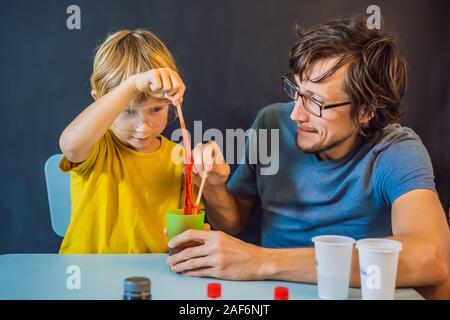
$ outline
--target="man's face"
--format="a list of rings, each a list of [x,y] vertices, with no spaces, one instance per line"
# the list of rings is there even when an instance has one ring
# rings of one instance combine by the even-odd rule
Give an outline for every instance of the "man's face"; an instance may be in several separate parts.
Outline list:
[[[159,141],[157,138],[163,131],[167,124],[169,108],[169,101],[150,97],[149,99],[142,103],[131,104],[124,109],[114,121],[111,127],[111,129],[115,135],[122,143],[139,152],[154,151],[156,143],[159,147]]]
[[[296,142],[297,146],[303,151],[309,153],[317,153],[323,159],[336,159],[345,155],[353,146],[358,136],[357,131],[350,117],[351,105],[346,105],[335,108],[327,109],[322,111],[322,117],[318,117],[308,113],[303,106],[302,99],[298,97],[291,115],[291,119],[297,124],[298,128]],[[296,83],[301,93],[311,97],[324,104],[338,103],[350,100],[348,95],[344,91],[344,81],[348,66],[344,66],[339,69],[331,76],[319,83],[314,83],[305,79],[300,84],[298,76],[296,76]],[[312,79],[318,78],[334,65],[335,59],[325,59],[319,61],[313,65],[310,71],[309,78]]]

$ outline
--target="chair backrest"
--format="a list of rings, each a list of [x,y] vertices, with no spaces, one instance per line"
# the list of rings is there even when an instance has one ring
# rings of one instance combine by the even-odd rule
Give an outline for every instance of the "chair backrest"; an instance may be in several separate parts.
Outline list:
[[[61,154],[55,154],[48,159],[45,164],[44,169],[49,205],[52,228],[57,235],[64,237],[65,234],[70,222],[71,212],[70,183],[70,174],[62,172],[59,168],[59,163],[63,155]]]

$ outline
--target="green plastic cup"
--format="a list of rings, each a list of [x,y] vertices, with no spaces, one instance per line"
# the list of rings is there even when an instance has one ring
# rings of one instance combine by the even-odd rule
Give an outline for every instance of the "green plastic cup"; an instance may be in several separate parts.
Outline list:
[[[204,224],[205,214],[204,210],[200,210],[198,214],[192,214],[188,215],[184,214],[183,209],[175,209],[166,211],[166,220],[167,232],[168,240],[185,231],[191,229],[200,230],[204,230]],[[191,241],[183,244],[176,248],[169,249],[169,255],[174,254],[188,247],[199,245],[198,242]]]

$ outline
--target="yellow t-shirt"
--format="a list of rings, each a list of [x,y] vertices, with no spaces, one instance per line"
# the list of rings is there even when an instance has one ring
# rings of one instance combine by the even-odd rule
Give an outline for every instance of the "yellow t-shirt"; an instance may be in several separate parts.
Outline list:
[[[165,210],[182,207],[184,180],[182,172],[182,164],[175,164],[171,159],[171,153],[175,143],[162,136],[160,148],[152,153],[143,153],[132,150],[119,141],[109,129],[95,145],[88,159],[78,165],[63,157],[60,163],[61,171],[71,171],[71,221],[60,249],[60,253],[158,253],[167,252],[167,239],[163,232],[165,227]]]

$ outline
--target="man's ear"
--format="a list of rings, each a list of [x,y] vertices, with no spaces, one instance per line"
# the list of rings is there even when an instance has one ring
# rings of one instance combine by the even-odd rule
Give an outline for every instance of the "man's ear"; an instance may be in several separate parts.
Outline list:
[[[92,90],[91,92],[91,96],[95,99],[93,100],[97,100],[98,96],[97,95],[97,91],[96,90]]]
[[[374,111],[372,110],[364,110],[364,107],[362,107],[359,115],[358,120],[361,126],[363,127],[367,126],[367,125],[374,116]]]

